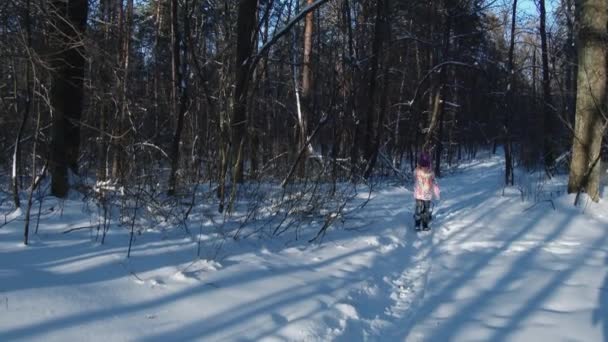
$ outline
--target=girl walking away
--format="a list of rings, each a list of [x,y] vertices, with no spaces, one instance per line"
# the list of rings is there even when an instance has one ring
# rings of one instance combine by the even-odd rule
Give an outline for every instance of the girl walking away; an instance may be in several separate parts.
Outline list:
[[[420,230],[421,223],[424,230],[429,230],[429,223],[432,219],[431,214],[431,201],[434,195],[438,200],[440,197],[440,190],[431,167],[430,157],[427,152],[422,152],[419,157],[417,166],[414,172],[414,179],[415,183],[414,188],[414,196],[416,201],[415,212],[414,216],[416,229]]]

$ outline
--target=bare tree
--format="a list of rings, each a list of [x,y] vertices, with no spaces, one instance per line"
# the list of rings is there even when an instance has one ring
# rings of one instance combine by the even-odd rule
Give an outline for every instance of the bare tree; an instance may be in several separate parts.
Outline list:
[[[369,96],[367,112],[366,143],[366,156],[367,165],[364,174],[366,178],[370,176],[377,160],[378,152],[384,129],[384,120],[386,112],[386,87],[388,80],[388,69],[384,68],[383,77],[384,81],[383,86],[377,86],[377,74],[385,55],[384,48],[385,42],[390,40],[389,5],[389,0],[378,0],[376,3],[376,17],[374,31],[374,37],[372,45],[372,54],[370,60],[371,65],[368,78],[369,80]],[[374,120],[376,112],[378,112],[377,120]]]
[[[49,3],[53,14],[51,23],[52,29],[52,44],[53,52],[50,57],[53,68],[53,77],[51,93],[51,103],[53,112],[50,154],[50,171],[52,178],[51,193],[58,197],[65,197],[69,191],[68,174],[68,167],[74,172],[78,172],[78,164],[80,141],[80,121],[83,109],[83,85],[85,58],[82,37],[85,31],[88,11],[88,2],[84,0],[54,0]]]
[[[247,97],[251,75],[252,57],[253,47],[255,39],[257,12],[257,0],[240,0],[238,8],[237,27],[237,41],[235,65],[235,80],[233,112],[231,126],[232,124],[232,134],[231,138],[232,150],[231,156],[233,161],[233,182],[238,183],[243,182],[243,150],[247,132]]]
[[[553,103],[551,93],[550,75],[548,55],[548,48],[546,26],[546,15],[545,0],[539,0],[540,31],[541,41],[542,78],[543,100],[543,115],[541,122],[543,123],[540,128],[542,133],[543,140],[542,144],[543,148],[543,160],[548,171],[551,168],[554,162],[554,144],[553,142],[554,124]]]
[[[606,62],[606,44],[607,34],[606,23],[608,19],[608,6],[605,0],[583,0],[577,3],[579,7],[577,20],[579,25],[578,38],[578,74],[575,128],[573,143],[573,149],[568,188],[568,193],[575,193],[582,190],[588,194],[594,202],[599,202],[599,196],[601,147],[607,121],[606,114],[607,105],[606,92],[607,71]]]
[[[512,144],[511,137],[511,118],[513,111],[513,100],[514,72],[514,55],[516,28],[517,6],[517,0],[513,0],[512,14],[511,19],[510,44],[509,43],[507,74],[508,79],[506,93],[506,99],[507,109],[504,118],[504,139],[505,161],[505,186],[514,185],[513,166]]]
[[[448,65],[444,62],[449,62],[450,46],[450,39],[452,28],[452,8],[453,4],[448,0],[444,0],[446,22],[444,28],[442,46],[442,58],[444,63],[440,64],[439,76],[434,87],[434,92],[432,96],[432,111],[428,130],[423,149],[426,150],[431,150],[433,145],[436,144],[435,149],[435,173],[439,178],[441,171],[441,158],[443,147],[443,132],[447,82],[447,71]]]
[[[311,116],[312,106],[312,90],[313,84],[312,69],[312,50],[313,36],[314,12],[311,12],[306,15],[304,26],[304,48],[302,74],[301,108],[298,113],[299,135],[298,150],[304,149],[304,154],[300,160],[298,168],[298,176],[303,177],[305,173],[305,168],[306,162],[309,152],[309,148],[305,145],[308,139],[308,121]],[[306,0],[309,6],[313,4],[315,0]]]
[[[178,0],[172,0],[171,5],[171,18],[172,62],[172,79],[174,83],[172,89],[172,107],[177,116],[177,122],[171,149],[171,168],[168,188],[168,192],[171,196],[175,193],[177,168],[179,167],[180,145],[184,123],[184,117],[187,110],[188,102],[188,81],[187,68],[188,39],[190,32],[190,22],[188,4],[188,0],[184,1],[184,39],[180,39],[178,20]],[[183,45],[183,59],[180,60],[180,44]]]

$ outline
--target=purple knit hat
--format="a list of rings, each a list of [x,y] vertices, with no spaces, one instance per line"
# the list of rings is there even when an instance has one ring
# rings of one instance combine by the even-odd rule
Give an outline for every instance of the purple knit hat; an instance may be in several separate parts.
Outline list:
[[[431,162],[430,161],[430,157],[428,153],[426,152],[422,152],[419,157],[418,162],[419,166],[427,168],[430,167]]]

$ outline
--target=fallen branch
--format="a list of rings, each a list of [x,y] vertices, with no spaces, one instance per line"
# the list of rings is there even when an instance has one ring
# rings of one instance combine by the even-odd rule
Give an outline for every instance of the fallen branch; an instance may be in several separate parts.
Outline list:
[[[64,231],[63,230],[62,234],[66,234],[74,231],[86,229],[91,229],[97,227],[96,225],[88,225],[90,226],[85,226],[72,228]]]

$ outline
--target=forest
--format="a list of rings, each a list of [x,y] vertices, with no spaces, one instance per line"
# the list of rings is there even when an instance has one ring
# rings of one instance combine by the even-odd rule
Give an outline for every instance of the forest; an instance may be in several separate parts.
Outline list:
[[[48,195],[66,199],[73,190],[103,209],[106,221],[116,215],[111,207],[127,211],[146,207],[150,214],[185,222],[194,204],[201,201],[229,218],[243,198],[261,203],[237,220],[243,223],[260,215],[272,216],[275,234],[287,228],[282,225],[296,215],[324,214],[327,227],[340,216],[358,184],[370,185],[387,180],[408,183],[420,151],[431,152],[436,175],[485,151],[504,154],[504,186],[517,186],[514,168],[543,173],[546,179],[569,172],[568,193],[587,193],[598,202],[602,155],[606,157],[606,10],[604,0],[512,0],[306,0],[49,0],[6,0],[0,6],[0,171],[2,199],[26,209],[26,244],[31,210]]]
[[[0,341],[321,341],[601,341],[608,342],[608,103],[607,94],[608,0],[0,0]]]

